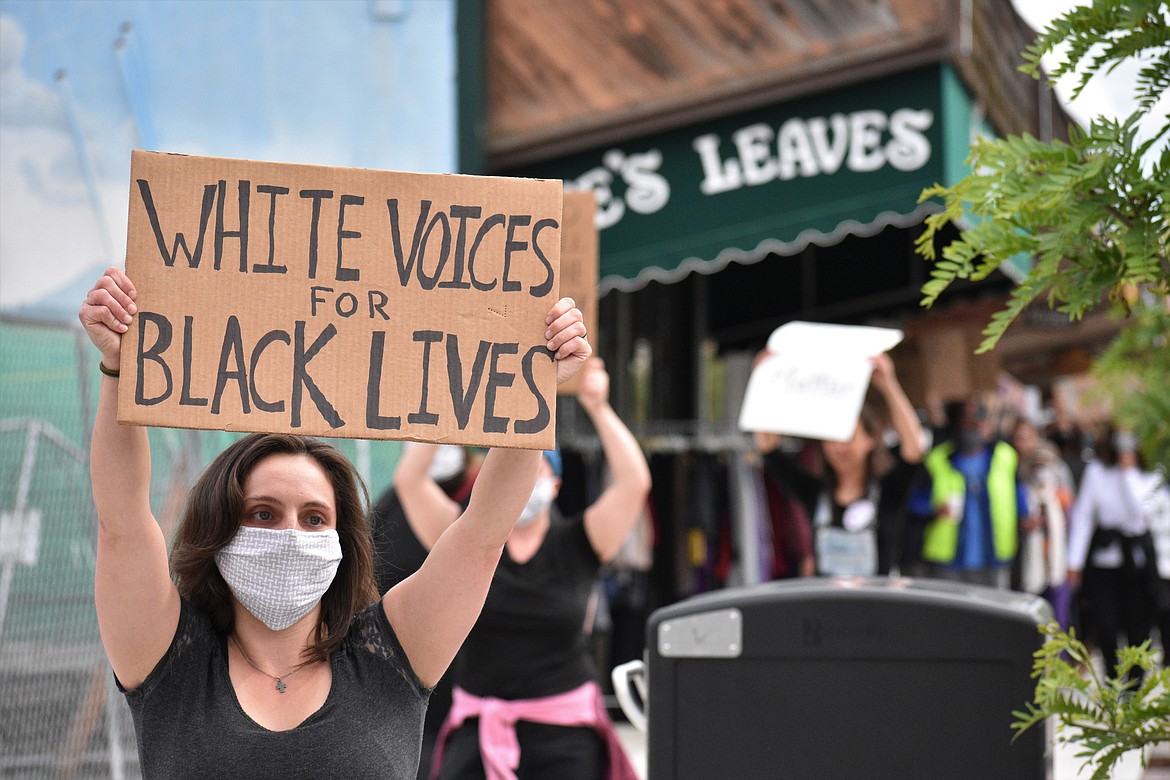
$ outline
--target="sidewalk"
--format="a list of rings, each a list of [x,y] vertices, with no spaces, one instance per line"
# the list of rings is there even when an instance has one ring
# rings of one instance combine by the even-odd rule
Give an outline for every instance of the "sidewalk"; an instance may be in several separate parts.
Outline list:
[[[1162,743],[1152,747],[1147,760],[1148,765],[1143,771],[1139,756],[1135,753],[1127,754],[1115,767],[1111,780],[1170,780],[1170,744]],[[1088,780],[1093,773],[1088,770],[1080,771],[1085,759],[1075,757],[1076,745],[1055,744],[1053,748],[1053,763],[1051,780]]]
[[[616,720],[615,725],[620,740],[637,773],[640,780],[647,780],[647,750],[646,735],[627,722]]]

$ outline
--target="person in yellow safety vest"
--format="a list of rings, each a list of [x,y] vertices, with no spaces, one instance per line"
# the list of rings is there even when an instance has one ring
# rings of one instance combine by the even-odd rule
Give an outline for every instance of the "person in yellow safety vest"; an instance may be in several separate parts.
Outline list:
[[[1017,477],[1018,454],[1007,442],[995,440],[995,432],[984,403],[974,400],[964,404],[953,422],[951,439],[934,447],[924,461],[929,480],[929,501],[933,516],[924,531],[923,556],[934,577],[1004,588],[1009,587],[1011,567],[1018,551],[1018,520],[1028,516],[1026,490]]]

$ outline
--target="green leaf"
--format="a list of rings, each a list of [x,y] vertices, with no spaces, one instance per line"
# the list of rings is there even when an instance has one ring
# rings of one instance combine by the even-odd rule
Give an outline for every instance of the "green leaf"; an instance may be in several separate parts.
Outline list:
[[[936,184],[922,192],[920,200],[940,200],[943,210],[928,217],[914,247],[933,267],[922,289],[922,306],[931,307],[956,280],[987,278],[1007,260],[1021,255],[1035,259],[1030,271],[984,330],[978,353],[992,350],[1021,311],[1039,298],[1074,321],[1110,302],[1125,301],[1138,330],[1150,331],[1149,303],[1170,294],[1170,116],[1160,116],[1151,136],[1138,142],[1138,128],[1158,99],[1170,89],[1170,11],[1165,0],[1092,0],[1070,10],[1051,22],[1021,54],[1021,70],[1042,79],[1041,57],[1056,56],[1049,83],[1071,76],[1077,93],[1093,78],[1132,60],[1140,66],[1134,95],[1139,108],[1126,118],[1094,117],[1087,128],[1071,127],[1068,141],[1043,142],[1029,135],[976,139],[967,157],[972,173],[948,186]],[[1170,468],[1170,433],[1154,422],[1170,418],[1170,364],[1151,358],[1160,344],[1147,343],[1138,351],[1136,334],[1127,344],[1105,354],[1102,371],[1117,388],[1123,415],[1130,421],[1150,462]],[[942,246],[939,240],[947,224],[965,225],[957,238]],[[1144,291],[1141,306],[1131,300],[1134,289]],[[1161,354],[1170,353],[1162,330]],[[1163,306],[1161,327],[1170,324]],[[1160,146],[1156,162],[1148,160]]]
[[[1170,741],[1170,671],[1161,667],[1148,641],[1135,647],[1126,647],[1119,650],[1118,676],[1107,680],[1099,679],[1092,664],[1087,665],[1086,677],[1069,660],[1082,664],[1091,657],[1087,647],[1077,639],[1073,631],[1063,631],[1055,622],[1037,626],[1046,641],[1034,654],[1033,677],[1037,679],[1033,702],[1025,703],[1024,708],[1013,712],[1014,739],[1026,730],[1051,718],[1060,726],[1062,742],[1076,745],[1076,757],[1085,759],[1085,768],[1093,768],[1093,777],[1110,777],[1117,762],[1127,753],[1159,742]],[[1125,682],[1124,673],[1133,668],[1142,669],[1147,675],[1140,685]]]

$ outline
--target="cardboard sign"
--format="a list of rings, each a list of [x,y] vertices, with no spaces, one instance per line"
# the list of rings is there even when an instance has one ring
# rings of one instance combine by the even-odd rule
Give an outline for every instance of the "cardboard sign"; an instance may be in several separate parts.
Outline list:
[[[747,431],[766,431],[823,440],[846,441],[853,436],[868,385],[872,367],[869,358],[891,348],[901,340],[902,332],[895,329],[799,322],[791,322],[774,331],[768,342],[769,355],[757,365],[748,381],[739,422],[740,429]]]
[[[395,439],[545,449],[555,444],[555,365],[544,338],[546,313],[559,298],[562,186],[560,181],[401,173],[135,152],[132,161],[126,268],[138,291],[138,313],[122,345],[119,421],[145,425]]]
[[[596,205],[596,196],[593,190],[580,192],[566,191],[564,195],[562,240],[561,247],[561,296],[572,297],[582,313],[587,330],[588,338],[596,350],[598,343],[598,287],[599,265],[599,234],[595,223]],[[581,372],[558,387],[558,393],[563,395],[576,394],[579,388]]]

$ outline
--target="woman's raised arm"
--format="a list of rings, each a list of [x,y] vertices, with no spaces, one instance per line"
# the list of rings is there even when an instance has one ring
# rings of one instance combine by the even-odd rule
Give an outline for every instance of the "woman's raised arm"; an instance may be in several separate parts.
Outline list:
[[[166,543],[161,530],[151,512],[149,494],[151,463],[146,429],[117,423],[120,353],[123,333],[127,332],[137,311],[135,286],[122,270],[110,267],[89,292],[79,312],[79,319],[101,356],[102,378],[100,396],[91,442],[90,467],[93,496],[99,521],[95,586],[95,598],[99,628],[108,658],[121,685],[128,690],[138,687],[163,656],[174,636],[179,616],[179,595],[169,575]]]
[[[924,433],[918,416],[897,378],[893,362],[888,353],[881,353],[871,359],[873,363],[872,382],[885,399],[890,415],[892,425],[899,438],[900,457],[908,464],[920,463],[924,456]]]
[[[612,561],[642,513],[651,488],[651,474],[644,455],[637,441],[609,403],[609,377],[600,358],[592,358],[583,370],[582,381],[577,397],[598,432],[611,481],[595,502],[588,507],[584,515],[585,530],[592,546],[602,562]]]
[[[428,471],[433,461],[438,445],[431,443],[409,443],[405,448],[394,473],[393,485],[410,528],[424,548],[429,551],[448,527],[457,519],[461,511],[459,503],[450,498],[429,475]]]

